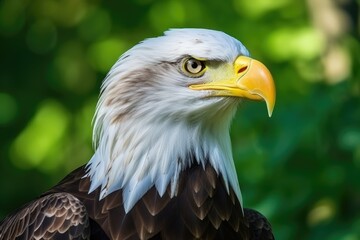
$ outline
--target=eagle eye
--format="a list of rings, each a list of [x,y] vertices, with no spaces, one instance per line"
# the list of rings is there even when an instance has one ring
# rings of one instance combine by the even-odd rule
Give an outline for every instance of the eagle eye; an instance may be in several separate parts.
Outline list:
[[[188,58],[183,61],[183,71],[184,69],[186,73],[193,77],[199,77],[204,73],[204,69],[206,68],[205,62],[194,58]]]

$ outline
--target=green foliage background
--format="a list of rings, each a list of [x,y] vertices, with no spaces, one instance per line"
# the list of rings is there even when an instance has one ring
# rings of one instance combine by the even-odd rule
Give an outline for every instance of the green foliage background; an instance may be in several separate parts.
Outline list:
[[[176,0],[134,0],[130,1],[72,0],[1,0],[0,5],[0,187],[0,219],[13,210],[46,190],[74,168],[87,162],[93,153],[91,142],[91,122],[101,82],[111,66],[123,52],[145,38],[159,35],[168,28],[181,27],[197,27],[221,30],[241,40],[255,57],[265,63],[272,72],[277,86],[277,102],[272,118],[267,118],[265,104],[247,102],[241,106],[231,129],[234,156],[245,205],[259,210],[270,219],[277,239],[333,239],[354,240],[360,238],[360,90],[359,1],[338,1],[316,0],[301,1],[281,0],[226,0],[222,1]]]

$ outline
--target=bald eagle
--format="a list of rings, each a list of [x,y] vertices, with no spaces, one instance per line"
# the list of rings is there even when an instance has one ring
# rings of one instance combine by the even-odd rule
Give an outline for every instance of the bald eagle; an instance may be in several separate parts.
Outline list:
[[[95,153],[87,164],[73,171],[55,186],[35,200],[27,204],[0,222],[0,239],[273,239],[272,229],[266,218],[256,211],[244,208],[231,150],[229,127],[238,105],[243,99],[262,100],[266,102],[268,114],[271,115],[275,102],[275,86],[269,70],[261,63],[249,57],[249,53],[242,43],[223,32],[203,29],[175,29],[165,32],[163,36],[145,40],[124,53],[110,70],[103,83],[94,119],[94,133]]]

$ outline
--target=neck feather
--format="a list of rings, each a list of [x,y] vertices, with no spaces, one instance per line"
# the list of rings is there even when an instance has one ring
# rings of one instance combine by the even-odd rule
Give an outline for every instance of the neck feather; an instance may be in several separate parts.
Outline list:
[[[232,188],[236,194],[242,205],[242,198],[232,157],[228,125],[221,127],[209,128],[196,124],[192,125],[177,121],[148,122],[140,121],[124,121],[120,124],[111,124],[103,127],[97,150],[87,166],[87,174],[91,179],[91,187],[90,192],[101,186],[101,199],[112,192],[121,189],[123,190],[125,212],[129,212],[134,205],[151,187],[155,186],[161,197],[170,185],[171,197],[177,195],[178,180],[180,173],[194,164],[205,166],[208,162],[223,178],[227,189]]]

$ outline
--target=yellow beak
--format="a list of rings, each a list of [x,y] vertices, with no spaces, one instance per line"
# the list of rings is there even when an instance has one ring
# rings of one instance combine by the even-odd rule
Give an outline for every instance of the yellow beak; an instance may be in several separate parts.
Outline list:
[[[234,62],[233,73],[226,74],[226,79],[216,80],[211,82],[200,84],[190,85],[189,88],[195,90],[211,90],[212,92],[210,96],[227,96],[240,97],[255,100],[264,100],[266,103],[269,116],[273,115],[272,114],[275,103],[276,94],[274,82],[271,74],[264,64],[251,58],[243,56],[239,56]]]

